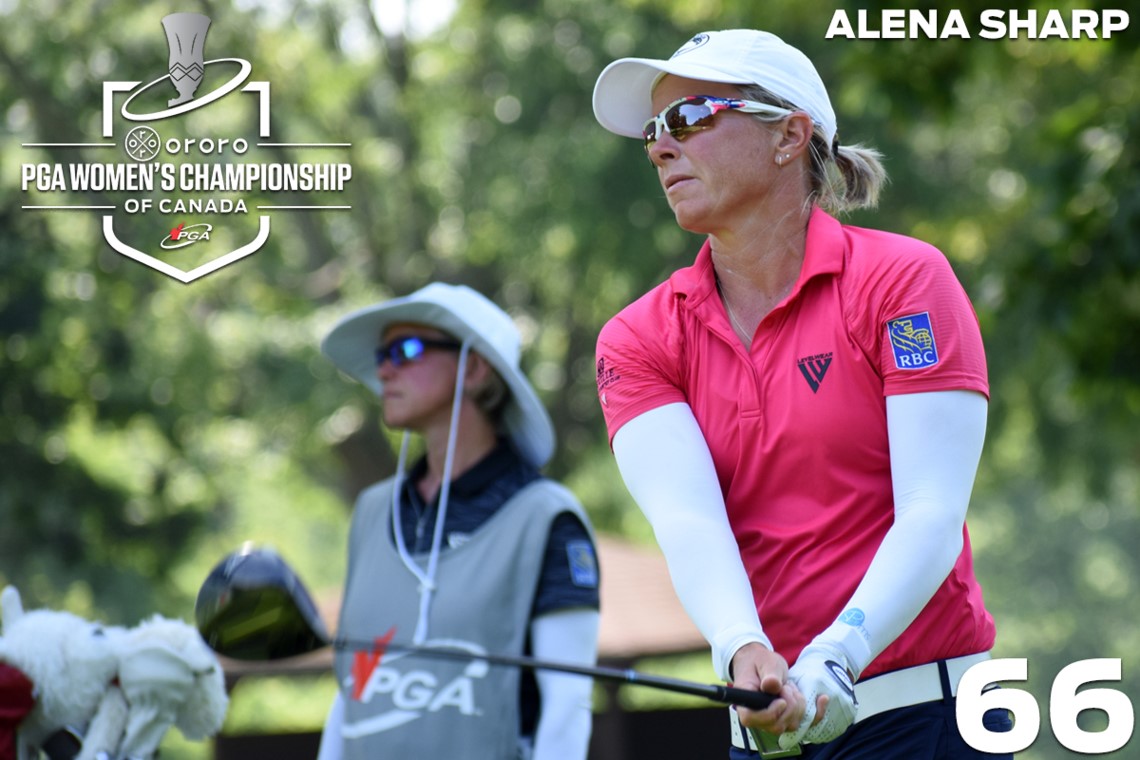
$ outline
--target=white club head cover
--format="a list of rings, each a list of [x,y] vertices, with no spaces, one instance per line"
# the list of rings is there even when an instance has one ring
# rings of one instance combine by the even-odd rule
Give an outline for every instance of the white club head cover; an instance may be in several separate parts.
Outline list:
[[[189,739],[201,739],[220,731],[228,703],[220,665],[195,630],[185,622],[155,617],[129,632],[120,651],[120,683],[130,705],[130,714],[119,756],[144,758],[152,755],[171,726],[176,725]]]
[[[153,642],[125,654],[120,665],[120,681],[130,707],[125,736],[120,749],[122,755],[131,758],[149,758],[156,751],[168,729],[174,724],[179,706],[186,698],[193,686],[194,676],[192,669],[174,650],[159,642]]]

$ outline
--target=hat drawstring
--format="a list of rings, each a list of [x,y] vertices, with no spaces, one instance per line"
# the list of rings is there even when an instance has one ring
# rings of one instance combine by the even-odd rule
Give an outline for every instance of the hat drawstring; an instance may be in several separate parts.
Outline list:
[[[393,524],[398,553],[405,566],[420,582],[420,602],[416,628],[413,637],[413,644],[422,645],[428,637],[429,615],[433,594],[437,587],[435,581],[449,499],[461,404],[463,396],[463,382],[470,345],[470,340],[464,340],[459,353],[455,392],[453,398],[447,445],[439,497],[439,507],[433,532],[432,544],[426,570],[418,565],[408,549],[404,540],[400,515],[400,496],[405,478],[406,456],[410,433],[405,429],[402,439],[393,491]]]

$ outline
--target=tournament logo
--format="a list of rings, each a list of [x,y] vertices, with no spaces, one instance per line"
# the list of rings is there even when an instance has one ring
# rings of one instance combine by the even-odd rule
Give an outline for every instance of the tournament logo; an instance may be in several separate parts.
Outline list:
[[[352,147],[349,143],[271,143],[270,82],[250,80],[253,68],[250,61],[232,56],[206,60],[205,49],[211,18],[197,13],[172,13],[161,19],[168,54],[166,72],[150,81],[106,81],[102,83],[101,142],[24,143],[28,158],[21,166],[21,189],[30,199],[21,209],[31,212],[92,211],[99,213],[104,241],[114,251],[186,284],[259,251],[270,237],[273,213],[299,211],[334,211],[351,209],[337,199],[352,178],[352,164],[337,160],[331,151]],[[118,161],[86,162],[75,159],[78,149],[101,154],[122,152]],[[305,149],[309,161],[283,162],[279,158],[296,149]],[[290,205],[276,203],[275,194],[289,194]],[[159,239],[156,230],[169,230],[171,234]],[[182,221],[187,214],[196,217],[193,223]],[[256,134],[248,134],[250,124],[256,124]],[[271,160],[255,158],[264,151]]]
[[[929,313],[924,312],[887,321],[887,329],[897,369],[923,369],[937,364],[939,360]]]
[[[355,651],[351,677],[346,684],[354,701],[376,704],[382,708],[391,707],[361,720],[343,724],[342,734],[345,738],[354,739],[395,729],[433,713],[447,712],[453,715],[474,717],[484,714],[476,694],[477,684],[489,674],[490,666],[485,660],[475,659],[457,668],[451,663],[442,663],[431,670],[401,662],[411,653],[398,652],[386,657],[386,649],[396,631],[393,626],[386,635],[377,639],[372,651]],[[455,652],[467,652],[476,657],[488,654],[484,648],[472,642],[455,639],[437,639],[424,642],[423,646]],[[441,677],[440,672],[451,671],[450,675]]]
[[[188,225],[180,223],[175,227],[168,234],[160,243],[160,247],[166,250],[173,250],[186,247],[198,242],[209,241],[213,226],[209,224],[200,224]]]
[[[619,380],[621,376],[617,372],[612,366],[607,366],[606,361],[604,357],[599,357],[596,363],[596,379],[599,397],[603,406],[608,406],[608,402],[606,394],[606,389]]]
[[[604,356],[597,359],[596,368],[596,379],[599,392],[603,391],[619,379],[620,377],[612,366],[607,366]]]

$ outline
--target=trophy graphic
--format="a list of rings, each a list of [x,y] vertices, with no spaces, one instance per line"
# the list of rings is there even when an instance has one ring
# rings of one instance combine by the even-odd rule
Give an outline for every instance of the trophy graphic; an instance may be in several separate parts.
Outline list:
[[[192,100],[204,74],[204,47],[206,35],[211,22],[210,18],[204,15],[195,13],[176,13],[165,16],[162,20],[169,48],[169,73],[171,81],[178,92],[179,97],[168,101],[168,106],[175,106]]]

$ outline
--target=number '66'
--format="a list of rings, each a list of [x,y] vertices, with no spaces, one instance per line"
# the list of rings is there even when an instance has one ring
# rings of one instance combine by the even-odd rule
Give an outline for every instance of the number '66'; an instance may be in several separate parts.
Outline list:
[[[1097,688],[1077,689],[1084,684],[1101,681],[1121,681],[1121,659],[1102,658],[1077,661],[1063,668],[1055,678],[1050,692],[1049,719],[1051,728],[1059,743],[1072,751],[1085,754],[1102,754],[1118,750],[1128,742],[1133,732],[1135,719],[1132,702],[1127,695],[1115,689]],[[1020,689],[1004,688],[982,691],[990,684],[1006,681],[1025,681],[1028,677],[1028,661],[1023,658],[1006,658],[986,661],[973,666],[963,675],[958,685],[956,715],[958,728],[965,742],[979,751],[994,753],[1014,753],[1028,748],[1037,739],[1041,721],[1039,706],[1031,694]],[[983,724],[983,714],[990,709],[1007,709],[1013,714],[1014,727],[1011,731],[1002,733],[990,731]],[[1100,731],[1085,731],[1077,724],[1077,716],[1084,710],[1100,710],[1108,717],[1107,727]]]

